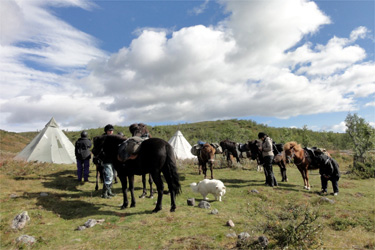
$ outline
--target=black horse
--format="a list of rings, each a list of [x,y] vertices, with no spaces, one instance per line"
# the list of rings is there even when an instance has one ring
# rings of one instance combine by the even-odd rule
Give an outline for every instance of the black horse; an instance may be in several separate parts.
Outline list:
[[[238,145],[236,142],[231,141],[227,139],[220,142],[220,146],[222,147],[223,152],[225,152],[227,159],[228,164],[232,163],[230,156],[231,155],[236,158],[238,164],[240,162],[239,155],[239,153],[237,149]]]
[[[157,188],[158,196],[156,207],[152,212],[159,212],[162,208],[162,202],[164,186],[161,174],[162,173],[167,183],[171,199],[171,207],[170,211],[174,212],[176,208],[175,197],[181,193],[181,185],[180,185],[175,156],[172,146],[167,142],[158,138],[151,138],[142,142],[136,158],[126,160],[124,163],[119,160],[118,153],[118,146],[127,139],[116,135],[106,135],[102,136],[94,137],[94,146],[91,152],[98,157],[104,156],[111,159],[113,165],[117,172],[122,185],[123,199],[123,204],[121,208],[124,209],[128,206],[127,192],[128,188],[127,182],[129,179],[129,187],[131,194],[131,207],[135,207],[136,203],[134,193],[134,175],[142,175],[150,173]]]
[[[283,152],[283,145],[281,144],[273,144],[273,152],[275,156],[273,162],[273,164],[275,164],[279,166],[282,178],[282,182],[286,182],[288,181],[286,173],[285,156]],[[258,140],[248,141],[248,147],[250,148],[252,161],[253,160],[257,160],[258,165],[262,165],[264,162],[263,158],[262,153],[259,149],[258,146],[261,142]]]

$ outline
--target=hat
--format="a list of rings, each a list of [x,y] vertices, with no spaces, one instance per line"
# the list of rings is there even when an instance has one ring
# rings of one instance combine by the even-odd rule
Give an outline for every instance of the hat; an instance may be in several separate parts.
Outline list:
[[[260,139],[266,136],[267,136],[264,132],[260,132],[259,134],[258,132],[258,139]]]
[[[88,135],[87,131],[82,131],[81,134],[81,138],[86,138]]]
[[[109,131],[113,131],[114,129],[113,125],[109,124],[105,126],[104,130],[105,132]]]

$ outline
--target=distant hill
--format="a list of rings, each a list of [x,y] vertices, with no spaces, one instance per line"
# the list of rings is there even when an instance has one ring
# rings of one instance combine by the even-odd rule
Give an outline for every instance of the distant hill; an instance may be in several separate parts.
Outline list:
[[[179,129],[192,146],[199,140],[210,142],[219,142],[226,139],[241,143],[256,139],[259,132],[266,132],[276,143],[284,143],[290,141],[296,141],[303,145],[321,147],[329,149],[349,149],[350,147],[348,138],[346,133],[321,132],[317,132],[306,129],[288,128],[278,128],[272,127],[262,124],[258,124],[254,121],[250,120],[241,120],[234,119],[230,120],[222,120],[180,124],[176,125],[148,126],[152,137],[158,137],[168,141],[174,134]],[[0,150],[15,153],[20,152],[39,132],[30,132],[16,133],[0,130]],[[64,131],[68,138],[74,143],[80,136],[81,131]],[[87,129],[90,138],[103,134],[103,128]],[[115,133],[122,132],[127,137],[131,136],[127,126],[115,126]]]

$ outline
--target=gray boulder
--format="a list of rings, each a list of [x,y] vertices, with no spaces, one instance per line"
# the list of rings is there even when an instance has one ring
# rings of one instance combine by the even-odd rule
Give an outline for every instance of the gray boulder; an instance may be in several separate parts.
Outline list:
[[[25,211],[15,217],[13,220],[11,228],[12,227],[14,229],[20,229],[24,228],[27,222],[30,221],[30,216],[29,218],[28,213],[29,212]]]
[[[212,207],[211,206],[209,202],[205,201],[201,201],[198,205],[199,209],[200,208],[208,209]]]

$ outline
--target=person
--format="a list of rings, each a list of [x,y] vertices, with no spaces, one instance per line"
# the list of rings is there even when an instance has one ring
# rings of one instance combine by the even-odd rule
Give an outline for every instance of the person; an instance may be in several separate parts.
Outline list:
[[[105,133],[102,135],[112,135],[114,130],[114,129],[113,125],[109,124],[107,124],[104,128]]]
[[[263,132],[258,133],[258,137],[261,141],[260,147],[259,148],[262,152],[263,160],[264,162],[263,167],[266,179],[266,185],[271,186],[271,187],[278,186],[278,184],[275,177],[273,173],[273,168],[272,164],[274,156],[273,151],[273,145],[272,140],[268,135]]]
[[[333,196],[337,196],[339,192],[338,183],[340,176],[339,166],[337,162],[332,158],[324,154],[322,154],[315,157],[316,162],[319,167],[319,172],[321,176],[321,187],[322,189],[320,193],[322,195],[327,194],[328,179],[329,180],[330,180],[332,184],[333,190]]]
[[[83,175],[84,181],[87,182],[88,180],[91,155],[90,147],[91,149],[92,144],[91,140],[88,138],[88,134],[87,131],[82,131],[81,134],[81,138],[78,139],[75,143],[75,153],[77,164],[77,173],[78,181],[81,182],[82,180],[82,173]]]
[[[116,194],[113,194],[111,189],[114,178],[114,176],[116,176],[116,172],[111,161],[108,157],[104,155],[100,160],[101,160],[102,171],[103,181],[103,185],[102,198],[110,198]],[[112,124],[108,124],[104,127],[104,132],[106,132],[102,135],[113,135],[114,128]],[[117,183],[117,181],[115,177],[115,183]]]

